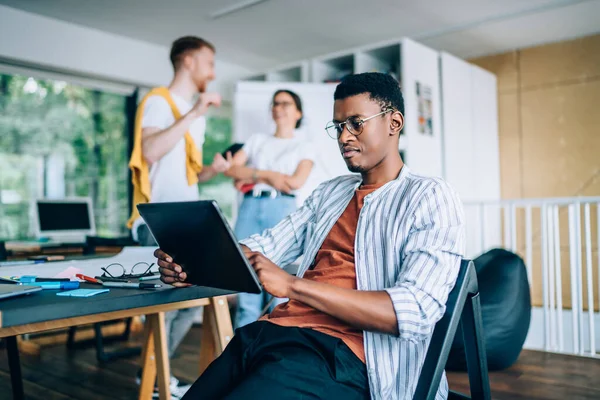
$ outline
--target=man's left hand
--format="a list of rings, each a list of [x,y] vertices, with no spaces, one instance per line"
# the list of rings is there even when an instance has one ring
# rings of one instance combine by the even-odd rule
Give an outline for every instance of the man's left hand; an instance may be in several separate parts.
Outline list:
[[[255,252],[250,252],[246,254],[250,263],[253,267],[264,289],[271,295],[278,298],[289,298],[291,293],[292,285],[297,278],[284,271],[284,270],[272,262],[261,253]]]

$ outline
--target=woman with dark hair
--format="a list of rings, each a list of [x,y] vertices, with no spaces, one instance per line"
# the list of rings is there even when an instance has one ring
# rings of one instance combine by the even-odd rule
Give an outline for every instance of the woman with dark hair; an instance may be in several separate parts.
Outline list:
[[[224,174],[235,179],[238,189],[249,186],[253,187],[245,192],[243,201],[239,209],[235,230],[236,238],[243,239],[273,227],[297,208],[295,192],[305,184],[314,164],[313,152],[309,144],[295,137],[295,129],[300,127],[302,120],[302,105],[300,97],[290,90],[278,90],[273,96],[271,107],[272,117],[276,125],[275,135],[261,134],[253,134],[245,143],[242,149],[236,152],[231,161],[231,168]],[[234,326],[238,328],[255,321],[260,317],[261,311],[271,299],[265,294],[239,294]]]

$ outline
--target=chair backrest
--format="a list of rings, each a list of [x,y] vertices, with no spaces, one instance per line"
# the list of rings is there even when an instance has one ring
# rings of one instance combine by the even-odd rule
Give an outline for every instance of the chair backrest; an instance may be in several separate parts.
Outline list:
[[[465,305],[469,305],[468,309],[472,311],[472,304],[467,304],[473,297],[479,305],[477,278],[475,268],[472,260],[462,260],[456,283],[447,300],[445,313],[441,320],[436,324],[413,399],[425,400],[434,399],[446,364],[452,343],[457,332],[462,318],[466,325],[475,326],[475,337],[464,335],[469,342],[478,341],[474,346],[468,346],[472,349],[476,348],[480,363],[468,363],[470,379],[473,373],[485,376],[483,386],[488,386],[486,390],[489,394],[489,382],[487,382],[487,365],[485,357],[485,350],[481,343],[481,317],[479,307],[475,308],[475,315],[471,312],[465,313]],[[465,321],[465,317],[480,321],[472,324]],[[485,369],[485,371],[471,371],[478,366],[472,364],[477,364]],[[464,343],[466,348],[469,343]],[[481,392],[486,392],[485,387]],[[471,382],[473,388],[474,382]]]

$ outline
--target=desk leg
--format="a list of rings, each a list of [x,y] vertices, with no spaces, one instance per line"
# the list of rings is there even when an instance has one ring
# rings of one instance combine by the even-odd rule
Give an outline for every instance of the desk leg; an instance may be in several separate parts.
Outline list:
[[[164,312],[154,314],[149,316],[153,322],[154,340],[154,344],[156,356],[157,369],[159,393],[159,400],[171,400],[170,387],[170,367],[168,354],[167,337],[165,326],[165,316]]]
[[[142,372],[139,396],[139,400],[147,400],[152,399],[154,384],[156,377],[156,362],[154,348],[154,340],[153,321],[149,318],[147,318],[144,327],[144,337],[142,357],[141,361]]]
[[[144,332],[144,350],[142,354],[142,381],[140,387],[140,393],[139,400],[147,400],[152,398],[152,393],[154,390],[154,382],[158,374],[158,389],[160,400],[171,400],[171,391],[169,387],[171,376],[171,372],[169,368],[169,353],[167,349],[167,336],[165,328],[165,313],[161,313],[146,315],[146,322]]]
[[[210,304],[204,307],[204,312],[201,340],[199,371],[200,375],[204,372],[211,362],[219,356],[233,337],[233,330],[226,296],[215,297],[210,299]]]
[[[19,350],[16,336],[9,336],[11,337],[6,337],[7,353],[11,378],[13,397],[14,400],[20,400],[24,399],[24,394],[20,364],[19,354]]]
[[[147,315],[145,326],[145,336],[142,360],[142,378],[139,396],[139,400],[146,400],[151,399],[156,378],[158,375],[158,382],[159,396],[160,400],[171,400],[170,385],[170,369],[167,344],[167,337],[165,328],[164,313],[162,313]]]

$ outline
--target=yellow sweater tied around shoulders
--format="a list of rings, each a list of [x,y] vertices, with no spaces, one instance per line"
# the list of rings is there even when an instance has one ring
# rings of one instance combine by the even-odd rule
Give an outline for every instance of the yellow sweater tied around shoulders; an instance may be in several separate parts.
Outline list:
[[[151,90],[142,100],[137,109],[134,128],[134,143],[129,165],[132,172],[133,198],[133,207],[130,218],[127,225],[130,230],[134,222],[140,215],[137,209],[137,204],[150,202],[151,198],[151,188],[149,176],[149,167],[147,162],[143,155],[142,148],[142,123],[144,112],[144,107],[148,98],[152,96],[159,96],[164,98],[169,105],[174,116],[175,120],[179,120],[181,115],[167,87],[160,87]],[[184,136],[185,141],[186,159],[186,172],[188,185],[191,186],[198,183],[198,175],[202,170],[202,154],[198,149],[189,131]]]

